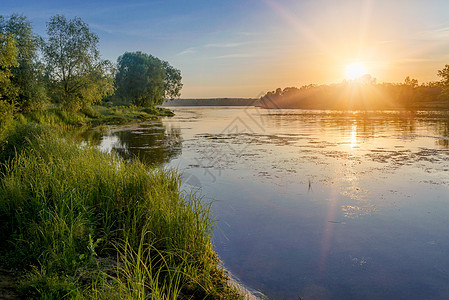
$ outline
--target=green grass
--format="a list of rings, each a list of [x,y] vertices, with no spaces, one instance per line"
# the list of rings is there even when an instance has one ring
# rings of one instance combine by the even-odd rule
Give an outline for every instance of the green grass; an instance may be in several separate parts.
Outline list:
[[[106,154],[87,146],[80,147],[63,132],[44,126],[23,122],[17,128],[4,134],[0,144],[1,151],[0,216],[0,261],[4,268],[15,268],[21,275],[21,296],[26,297],[48,299],[59,299],[63,297],[77,299],[151,299],[177,299],[180,295],[186,299],[201,299],[238,298],[237,294],[228,287],[223,273],[218,266],[218,259],[211,246],[211,235],[213,224],[209,216],[209,207],[192,195],[181,193],[179,176],[174,170],[150,169],[137,160],[123,161],[113,154]],[[35,114],[35,118],[45,118],[46,123],[54,122],[48,116]]]
[[[173,116],[174,114],[169,109],[158,107],[141,108],[133,106],[118,106],[112,107],[96,106],[91,109],[93,114],[87,113],[88,116],[91,116],[89,123],[94,125],[105,124],[117,124],[128,123],[131,121],[141,121],[152,120],[158,117],[163,116]]]
[[[158,117],[165,116],[174,116],[173,112],[165,108],[157,107],[152,107],[146,108],[131,106],[111,106],[113,107],[98,106],[86,107],[77,112],[69,112],[53,105],[52,105],[40,111],[30,112],[24,115],[20,114],[16,115],[15,119],[21,123],[28,122],[47,125],[54,127],[65,128],[69,126],[87,126],[107,124],[119,124],[157,119]]]

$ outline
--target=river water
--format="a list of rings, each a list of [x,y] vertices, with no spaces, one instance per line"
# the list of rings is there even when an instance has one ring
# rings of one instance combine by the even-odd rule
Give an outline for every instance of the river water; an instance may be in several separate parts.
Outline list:
[[[98,146],[106,152],[112,149],[125,158],[137,156],[148,164],[176,168],[184,173],[183,188],[201,195],[204,202],[211,203],[212,216],[216,221],[213,239],[215,249],[227,269],[247,287],[261,292],[271,298],[296,299],[300,296],[306,299],[449,299],[449,114],[434,112],[359,112],[280,110],[266,110],[254,108],[175,107],[176,116],[142,124],[110,127],[105,134],[95,135]]]

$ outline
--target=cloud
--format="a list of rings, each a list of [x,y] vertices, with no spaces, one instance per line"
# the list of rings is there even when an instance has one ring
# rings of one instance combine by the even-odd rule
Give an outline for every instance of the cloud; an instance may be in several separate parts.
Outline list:
[[[250,36],[259,36],[263,34],[259,32],[242,31],[240,31],[240,32],[236,32],[236,34],[243,36],[249,37]]]
[[[197,52],[197,48],[195,47],[191,47],[189,48],[188,48],[176,54],[176,56],[180,56],[193,53]]]
[[[211,43],[193,47],[190,47],[178,53],[176,56],[181,56],[183,55],[195,53],[202,49],[208,49],[212,48],[216,49],[225,48],[235,48],[246,44],[248,43],[234,43],[231,42],[227,43]],[[224,56],[219,58],[223,58],[228,55],[224,55]]]
[[[237,58],[243,58],[252,57],[253,55],[246,53],[235,53],[237,54],[233,54],[223,55],[215,57],[215,58],[220,59]]]
[[[442,27],[434,29],[428,30],[420,31],[417,33],[417,37],[424,40],[439,40],[437,41],[445,40],[449,39],[449,26],[444,26],[446,27]]]
[[[210,43],[212,44],[207,44],[202,47],[206,48],[232,48],[241,46],[245,44],[246,43]]]

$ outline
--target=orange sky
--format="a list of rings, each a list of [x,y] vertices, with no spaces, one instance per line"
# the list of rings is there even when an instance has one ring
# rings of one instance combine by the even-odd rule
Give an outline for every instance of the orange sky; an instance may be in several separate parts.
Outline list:
[[[407,75],[422,82],[437,80],[436,72],[449,62],[449,15],[445,14],[449,9],[449,2],[439,1],[279,1],[268,0],[264,2],[266,9],[252,15],[251,21],[239,26],[248,26],[248,31],[256,29],[251,25],[259,22],[261,29],[248,36],[247,42],[254,47],[250,47],[237,37],[221,40],[222,44],[234,42],[234,46],[228,48],[228,58],[215,58],[214,71],[208,70],[208,63],[204,62],[204,68],[197,74],[186,76],[183,97],[211,97],[215,96],[244,97],[256,97],[260,94],[278,87],[299,86],[311,83],[322,84],[340,82],[345,78],[345,71],[348,64],[358,61],[363,63],[368,73],[376,78],[378,82],[402,82]]]

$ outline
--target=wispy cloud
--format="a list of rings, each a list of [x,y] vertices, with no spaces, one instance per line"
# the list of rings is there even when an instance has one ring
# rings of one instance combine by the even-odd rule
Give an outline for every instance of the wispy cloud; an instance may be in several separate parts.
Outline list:
[[[212,44],[207,44],[202,47],[206,48],[233,48],[241,46],[247,44],[245,43],[210,43]]]
[[[428,40],[445,40],[449,39],[449,26],[444,26],[446,27],[442,27],[428,30],[419,31],[416,36],[421,39]]]
[[[215,58],[220,59],[238,58],[243,58],[252,57],[253,55],[246,53],[237,53],[235,54],[231,54],[223,55],[215,57]]]
[[[246,36],[246,37],[251,36],[259,36],[263,33],[257,32],[241,31],[240,32],[236,32],[237,35]]]
[[[236,48],[248,44],[247,42],[243,43],[234,42],[230,42],[228,43],[210,43],[198,46],[192,47],[190,47],[176,54],[176,56],[180,56],[188,54],[196,53],[200,51],[202,50],[200,49],[210,49],[212,48],[217,49]]]
[[[401,64],[409,64],[426,63],[434,62],[438,61],[438,59],[428,58],[403,58],[405,59],[401,59],[393,61],[392,62],[392,63]]]
[[[89,26],[93,29],[97,31],[100,31],[104,32],[108,34],[121,34],[134,35],[138,35],[138,33],[130,32],[124,29],[122,29],[117,26],[106,25],[98,23],[90,23]]]
[[[188,48],[176,54],[176,56],[180,56],[193,53],[197,52],[197,48],[195,47],[191,47],[189,48]]]

